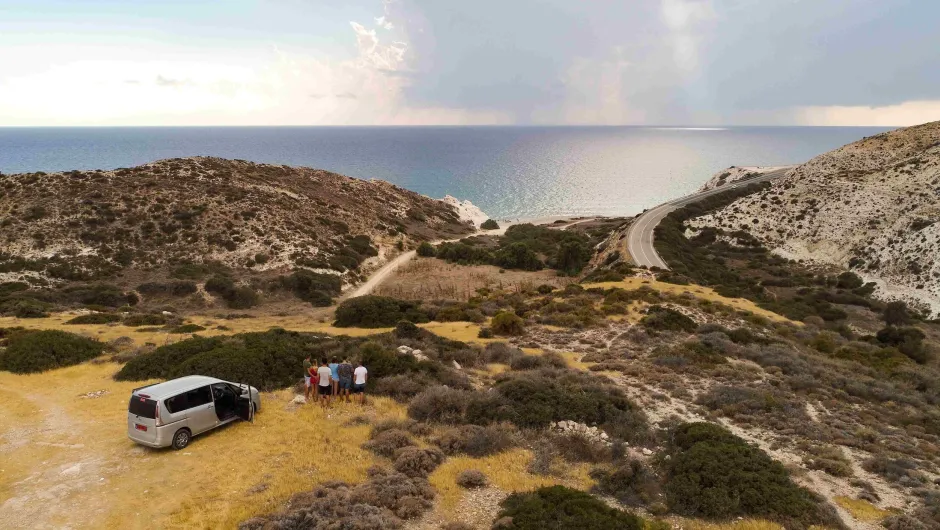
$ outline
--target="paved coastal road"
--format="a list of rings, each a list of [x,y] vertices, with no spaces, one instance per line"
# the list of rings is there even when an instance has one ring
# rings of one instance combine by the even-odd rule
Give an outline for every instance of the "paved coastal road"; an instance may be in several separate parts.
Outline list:
[[[641,214],[631,226],[627,236],[627,249],[637,266],[657,267],[664,269],[669,269],[667,265],[657,253],[653,243],[654,231],[656,227],[665,216],[679,208],[703,198],[737,188],[756,183],[765,182],[782,176],[794,166],[789,166],[765,174],[759,177],[733,183],[711,190],[682,197],[655,207]]]

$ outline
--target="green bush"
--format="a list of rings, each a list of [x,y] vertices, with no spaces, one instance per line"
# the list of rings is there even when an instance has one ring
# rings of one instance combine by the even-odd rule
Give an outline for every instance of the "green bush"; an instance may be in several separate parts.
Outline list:
[[[493,317],[490,326],[491,331],[498,335],[504,335],[515,336],[524,334],[525,330],[524,321],[518,316],[509,312],[500,312]]]
[[[697,326],[693,320],[685,315],[675,310],[666,307],[658,306],[651,306],[648,310],[647,315],[640,320],[640,324],[648,329],[663,331],[678,331],[690,333],[694,332]]]
[[[206,281],[205,288],[206,291],[217,295],[224,299],[229,307],[235,309],[245,309],[253,307],[260,302],[260,298],[257,292],[252,288],[245,286],[237,286],[232,278],[220,275],[216,275]]]
[[[642,519],[632,514],[612,508],[602,501],[586,493],[562,486],[552,486],[541,488],[531,492],[513,493],[501,503],[501,510],[497,517],[499,529],[514,530],[587,529],[598,530],[642,530],[644,526]]]
[[[613,436],[635,441],[644,439],[647,433],[646,415],[626,396],[622,389],[601,377],[568,369],[543,369],[504,373],[498,378],[492,392],[482,393],[462,397],[465,414],[464,422],[482,425],[500,422],[510,422],[521,428],[543,428],[556,421],[571,420],[589,425],[597,425]]]
[[[544,264],[535,252],[528,246],[525,243],[517,242],[499,249],[493,256],[493,264],[506,269],[516,269],[530,271],[537,271],[544,268]]]
[[[424,240],[418,247],[416,251],[417,255],[421,257],[435,257],[437,253],[435,247],[428,242]]]
[[[486,230],[496,230],[500,228],[498,224],[495,220],[491,219],[487,219],[487,220],[483,222],[480,226],[481,229]]]
[[[342,281],[339,275],[317,273],[303,269],[298,269],[290,275],[278,279],[278,286],[290,291],[301,300],[308,302],[315,307],[327,307],[333,303],[333,297],[341,293]]]
[[[335,313],[336,318],[334,325],[338,327],[363,327],[367,328],[390,327],[394,326],[401,321],[416,323],[428,322],[428,315],[422,311],[417,303],[383,296],[366,295],[359,297],[347,299],[340,304]]]
[[[274,330],[261,333],[245,333],[227,337],[196,337],[160,347],[132,359],[115,375],[115,379],[136,381],[154,378],[167,379],[197,374],[209,376],[231,381],[247,383],[266,391],[293,385],[298,379],[303,360],[307,356],[311,345],[323,341],[318,337],[280,330]]]
[[[0,352],[0,369],[16,373],[34,373],[77,364],[94,358],[102,354],[104,345],[98,341],[70,333],[56,330],[44,330],[15,333],[6,339],[6,349]]]
[[[886,324],[890,326],[901,326],[910,323],[912,319],[909,313],[906,303],[902,301],[894,301],[886,304],[882,317]]]
[[[174,281],[170,282],[150,282],[139,285],[136,290],[144,295],[151,296],[162,296],[181,297],[196,293],[198,289],[195,283],[191,281]]]
[[[613,497],[626,506],[645,506],[658,501],[661,494],[659,481],[655,474],[646,464],[639,460],[631,459],[617,463],[612,469],[597,468],[591,472],[591,477],[597,481],[594,491]]]
[[[167,324],[168,320],[165,316],[158,314],[133,314],[135,315],[130,315],[124,319],[123,324],[130,327],[147,326],[161,326]]]
[[[27,297],[13,296],[0,301],[0,314],[14,316],[18,318],[44,318],[50,315],[48,311],[52,308],[51,304],[42,301]]]
[[[878,342],[886,345],[895,347],[902,353],[919,364],[924,364],[929,360],[929,356],[926,347],[923,342],[925,335],[919,329],[912,327],[899,327],[889,326],[878,331],[876,338]]]
[[[168,333],[181,334],[187,334],[194,333],[199,331],[203,331],[207,328],[196,324],[189,323],[191,324],[185,324],[171,328]]]
[[[793,483],[782,464],[771,459],[766,453],[716,425],[704,423],[688,423],[678,426],[673,433],[669,459],[660,460],[665,476],[665,490],[670,508],[677,514],[685,516],[728,519],[734,517],[759,517],[771,519],[789,528],[804,528],[810,525],[828,525],[840,527],[837,516],[813,493]]]
[[[574,239],[565,241],[559,244],[554,263],[554,268],[568,275],[573,276],[579,274],[591,259],[592,251],[588,246],[586,241]]]
[[[65,324],[104,324],[116,322],[120,322],[123,318],[119,315],[110,313],[90,313],[88,314],[80,315],[65,322]]]
[[[81,305],[89,306],[120,307],[126,305],[136,305],[139,301],[137,296],[133,293],[124,292],[121,288],[113,285],[100,283],[102,284],[78,285],[70,286],[61,290],[61,296],[63,300]]]

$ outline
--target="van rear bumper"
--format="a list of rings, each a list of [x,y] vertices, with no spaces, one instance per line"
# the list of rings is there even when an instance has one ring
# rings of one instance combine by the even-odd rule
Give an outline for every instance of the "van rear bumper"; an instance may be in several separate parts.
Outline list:
[[[155,427],[156,437],[154,438],[149,437],[145,438],[136,434],[139,431],[128,429],[128,438],[136,443],[154,448],[160,448],[169,447],[172,443],[172,437],[175,432],[174,425],[165,425],[163,426]]]

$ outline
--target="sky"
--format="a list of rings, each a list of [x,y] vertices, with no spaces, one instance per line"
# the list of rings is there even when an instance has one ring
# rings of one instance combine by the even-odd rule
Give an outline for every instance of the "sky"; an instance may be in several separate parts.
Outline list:
[[[904,126],[940,119],[940,2],[931,0],[131,0],[0,0],[0,126],[227,125],[842,125]]]

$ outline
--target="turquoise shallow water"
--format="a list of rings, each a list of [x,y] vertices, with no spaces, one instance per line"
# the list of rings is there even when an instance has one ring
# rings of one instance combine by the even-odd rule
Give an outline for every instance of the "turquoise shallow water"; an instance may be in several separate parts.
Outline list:
[[[779,165],[800,163],[826,151],[888,129],[878,128],[809,127],[739,127],[711,129],[659,127],[225,127],[191,128],[0,128],[0,171],[7,173],[126,167],[164,158],[206,155],[321,168],[356,177],[383,179],[435,198],[448,194],[471,201],[495,218],[526,218],[560,215],[629,215],[694,190],[717,171],[731,165]]]

